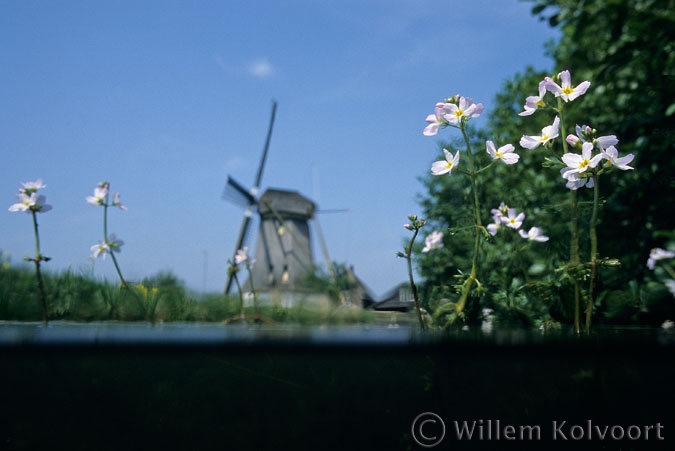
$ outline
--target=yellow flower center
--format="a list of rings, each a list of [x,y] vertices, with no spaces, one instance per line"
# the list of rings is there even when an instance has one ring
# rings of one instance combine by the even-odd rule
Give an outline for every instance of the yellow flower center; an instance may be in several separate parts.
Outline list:
[[[581,169],[585,169],[591,162],[587,159],[585,159],[580,162],[579,167]]]
[[[570,95],[571,94],[575,91],[574,90],[572,87],[567,86],[567,87],[562,88],[562,92],[566,95]]]
[[[458,108],[456,112],[455,111],[455,116],[458,118],[462,117],[465,113],[464,111]]]

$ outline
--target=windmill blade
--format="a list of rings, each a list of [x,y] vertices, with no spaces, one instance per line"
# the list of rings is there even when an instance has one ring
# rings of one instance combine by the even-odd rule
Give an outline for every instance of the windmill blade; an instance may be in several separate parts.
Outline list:
[[[242,185],[230,176],[228,176],[227,183],[223,192],[222,197],[224,200],[228,200],[243,207],[248,207],[256,203],[256,200],[251,193],[246,190]]]
[[[252,205],[249,205],[246,210],[244,216],[240,229],[235,248],[235,255],[238,250],[242,248],[244,241],[245,243],[246,238],[252,218],[253,210]],[[225,287],[225,294],[229,294],[233,284],[234,280],[232,275],[228,273],[228,275]]]
[[[247,235],[253,212],[253,207],[257,202],[256,197],[261,181],[263,171],[269,148],[276,112],[277,102],[273,101],[270,121],[262,156],[259,165],[254,184],[250,191],[246,190],[241,184],[235,181],[232,177],[228,176],[228,182],[222,197],[227,196],[236,203],[245,205],[247,206],[236,244],[234,254],[242,247]],[[229,294],[234,280],[231,274],[228,276],[225,288],[225,294]]]
[[[253,189],[256,191],[260,186],[261,181],[264,167],[268,152],[271,139],[272,132],[275,118],[277,105],[276,101],[272,101],[272,109],[270,121],[266,139],[265,143],[262,157],[260,162]]]
[[[325,260],[326,265],[329,272],[329,276],[335,285],[338,293],[338,296],[341,306],[346,306],[346,300],[343,293],[338,286],[337,279],[328,250],[321,226],[317,215],[314,218],[314,223],[316,227],[317,233],[318,238],[320,243]]]

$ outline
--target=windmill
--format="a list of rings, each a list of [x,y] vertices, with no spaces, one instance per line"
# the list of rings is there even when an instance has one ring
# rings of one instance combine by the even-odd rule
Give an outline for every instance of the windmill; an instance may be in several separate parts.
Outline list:
[[[229,175],[223,197],[246,207],[234,252],[242,248],[250,227],[254,210],[257,209],[260,219],[255,256],[256,262],[252,271],[250,283],[257,291],[280,290],[290,291],[296,289],[301,278],[313,266],[309,226],[308,222],[314,217],[315,203],[295,191],[276,189],[268,189],[261,196],[257,197],[268,152],[276,111],[277,104],[273,101],[271,117],[263,152],[253,186],[249,191]],[[224,289],[226,294],[230,292],[233,282],[233,275],[229,275]]]

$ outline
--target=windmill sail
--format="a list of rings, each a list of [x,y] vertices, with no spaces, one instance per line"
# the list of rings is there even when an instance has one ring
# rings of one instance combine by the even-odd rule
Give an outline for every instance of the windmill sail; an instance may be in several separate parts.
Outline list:
[[[248,232],[253,212],[253,208],[257,202],[256,198],[262,178],[263,172],[269,149],[274,122],[276,114],[277,103],[273,101],[270,121],[263,151],[262,157],[259,164],[254,184],[250,191],[247,192],[243,186],[230,177],[228,177],[228,182],[226,188],[226,192],[236,192],[245,198],[247,202],[244,216],[233,254],[233,262],[235,253],[242,247]],[[229,273],[225,287],[225,294],[229,294],[233,283],[233,277]]]

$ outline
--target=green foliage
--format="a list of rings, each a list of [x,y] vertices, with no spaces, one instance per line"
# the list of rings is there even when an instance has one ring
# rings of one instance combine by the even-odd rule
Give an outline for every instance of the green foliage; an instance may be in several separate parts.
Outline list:
[[[240,314],[240,301],[238,296],[229,296],[224,299],[222,294],[193,294],[186,289],[183,282],[170,272],[164,272],[145,278],[138,284],[129,284],[130,290],[119,284],[96,280],[84,274],[79,274],[69,270],[57,274],[45,273],[45,286],[48,298],[50,320],[84,321],[114,320],[119,321],[190,321],[221,322]],[[0,259],[0,320],[37,321],[41,319],[41,306],[35,283],[35,275],[29,266],[12,267],[8,259]],[[374,322],[374,314],[359,308],[318,308],[308,301],[295,306],[288,308],[277,305],[264,305],[259,307],[257,313],[275,322],[287,322],[304,325],[317,324],[340,324]],[[353,286],[353,282],[347,283],[345,265],[335,265],[341,287],[348,289]]]
[[[617,135],[621,155],[635,154],[634,171],[615,172],[604,177],[600,186],[599,259],[618,258],[621,266],[601,267],[598,272],[599,281],[595,320],[618,323],[662,321],[672,315],[673,299],[662,284],[656,283],[659,275],[648,270],[645,264],[651,248],[664,246],[664,231],[675,230],[672,214],[675,162],[673,150],[675,102],[675,1],[649,0],[532,0],[534,13],[562,30],[561,40],[549,46],[554,68],[550,74],[528,68],[505,81],[485,128],[469,134],[479,168],[488,164],[484,141],[493,140],[496,146],[513,143],[521,157],[516,167],[498,164],[477,175],[483,225],[492,223],[490,211],[502,202],[525,213],[524,230],[536,225],[551,239],[545,243],[529,243],[505,227],[481,245],[478,279],[483,285],[467,307],[465,321],[477,323],[483,319],[482,308],[493,309],[496,322],[522,325],[572,321],[574,300],[570,293],[573,280],[583,281],[585,290],[589,274],[588,265],[570,267],[569,193],[556,167],[546,163],[544,149],[526,150],[517,145],[522,135],[535,135],[554,118],[550,111],[538,111],[530,117],[518,117],[527,96],[535,95],[540,80],[569,68],[574,84],[590,79],[592,87],[564,113],[568,130],[561,130],[561,140],[577,125],[591,125],[601,135]],[[443,248],[423,255],[417,247],[417,267],[424,280],[422,301],[437,323],[451,314],[459,285],[465,277],[459,271],[471,267],[473,218],[470,186],[466,177],[427,175],[421,179],[427,190],[419,200],[430,227],[445,232]],[[578,190],[580,236],[582,263],[589,260],[588,227],[591,214],[592,190]],[[438,145],[454,152],[465,147],[457,141]],[[480,101],[478,93],[461,93]]]
[[[616,286],[632,279],[642,280],[645,276],[645,262],[651,248],[661,246],[664,241],[653,234],[657,230],[674,230],[672,211],[675,165],[673,154],[675,99],[675,27],[675,1],[671,0],[533,0],[535,5],[533,12],[562,30],[562,38],[552,51],[556,67],[571,69],[576,80],[590,79],[593,83],[583,100],[585,113],[581,121],[590,125],[602,134],[615,134],[620,140],[619,144],[622,154],[633,153],[635,171],[614,177],[600,188],[605,202],[602,212],[603,239],[599,242],[601,255],[619,255],[624,269]]]
[[[301,286],[311,292],[328,294],[335,304],[341,304],[341,294],[358,286],[356,280],[350,276],[348,265],[344,263],[332,262],[332,268],[333,274],[318,266],[314,266],[311,271],[306,274],[300,282]]]

